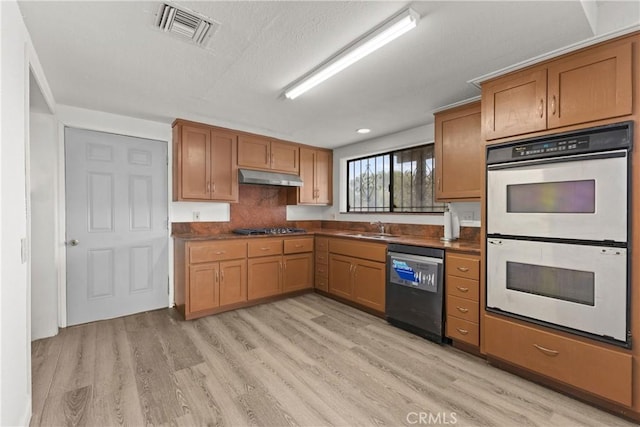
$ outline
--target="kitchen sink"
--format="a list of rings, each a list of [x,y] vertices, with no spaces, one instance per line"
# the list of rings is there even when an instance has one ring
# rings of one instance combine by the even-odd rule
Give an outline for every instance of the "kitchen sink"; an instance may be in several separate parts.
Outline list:
[[[347,236],[354,237],[368,238],[381,239],[394,238],[398,235],[394,235],[385,233],[348,233]]]

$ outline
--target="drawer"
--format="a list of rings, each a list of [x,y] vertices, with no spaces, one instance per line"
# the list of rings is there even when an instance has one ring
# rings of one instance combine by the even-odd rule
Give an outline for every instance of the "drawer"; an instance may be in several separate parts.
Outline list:
[[[628,406],[632,405],[632,355],[627,351],[614,349],[581,341],[492,316],[485,316],[485,334],[487,354],[538,373],[548,377],[608,399]]]
[[[480,262],[478,256],[447,253],[445,262],[446,274],[449,275],[466,278],[468,279],[479,280]]]
[[[329,246],[328,242],[328,238],[324,237],[316,237],[315,240],[315,249],[318,253],[319,252],[323,251],[328,252],[328,248]]]
[[[328,292],[328,277],[326,276],[322,276],[317,273],[316,272],[315,281],[315,288]]]
[[[328,277],[328,264],[316,264],[315,268],[316,274],[316,276],[327,277]]]
[[[448,275],[445,279],[446,294],[472,300],[478,302],[479,300],[479,281],[461,278],[456,276],[452,276]]]
[[[479,325],[478,323],[460,319],[448,314],[446,324],[446,335],[452,339],[470,344],[475,346],[479,346]]]
[[[257,240],[248,242],[248,257],[257,257],[264,256],[281,255],[283,248],[283,239],[259,239]]]
[[[446,312],[448,316],[452,316],[472,322],[479,323],[479,302],[450,295],[447,295],[446,300]]]
[[[192,242],[188,243],[188,249],[189,263],[193,264],[198,263],[219,261],[224,260],[245,258],[247,253],[247,245],[245,241],[217,241],[215,242]]]
[[[317,264],[327,264],[328,262],[328,252],[316,252],[315,256],[315,260]]]
[[[284,241],[284,253],[289,254],[309,252],[313,252],[314,244],[313,237],[304,237],[306,238],[286,239]]]
[[[329,242],[329,252],[373,261],[386,262],[386,252],[387,248],[386,244],[371,243],[358,241],[354,239],[331,239]]]

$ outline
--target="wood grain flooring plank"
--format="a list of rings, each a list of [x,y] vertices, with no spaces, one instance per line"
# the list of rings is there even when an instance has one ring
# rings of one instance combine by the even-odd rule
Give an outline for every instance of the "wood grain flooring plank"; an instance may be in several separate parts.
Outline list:
[[[175,371],[199,364],[204,361],[203,357],[190,340],[186,336],[182,324],[171,317],[169,312],[172,310],[160,310],[148,313],[148,316],[156,331],[161,343],[167,360],[172,369]]]
[[[52,380],[50,393],[55,394],[61,394],[68,391],[73,391],[93,384],[95,361],[96,337],[96,323],[69,327],[61,336],[62,344],[55,373]]]
[[[156,425],[164,423],[183,415],[182,407],[177,397],[180,391],[176,386],[175,376],[165,357],[160,341],[152,329],[137,329],[126,332],[130,345],[140,405],[144,418],[144,423],[148,425]]]
[[[57,337],[52,337],[32,342],[32,399],[32,421],[35,426],[39,424],[42,413],[47,396],[50,390],[54,375],[56,371],[62,346],[62,340]]]
[[[124,320],[121,318],[106,322],[96,322],[96,353],[93,382],[93,386],[94,395],[99,397],[114,394],[116,397],[121,394],[123,389],[130,385],[135,385],[135,380],[134,369],[132,363],[132,356]]]

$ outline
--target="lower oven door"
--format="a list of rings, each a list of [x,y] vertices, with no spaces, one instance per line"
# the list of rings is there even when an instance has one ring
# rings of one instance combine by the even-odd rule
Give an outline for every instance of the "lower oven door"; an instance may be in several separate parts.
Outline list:
[[[487,293],[486,302],[487,310],[510,314],[548,325],[572,330],[621,345],[627,345],[628,315],[627,251],[623,248],[496,238],[487,238]]]

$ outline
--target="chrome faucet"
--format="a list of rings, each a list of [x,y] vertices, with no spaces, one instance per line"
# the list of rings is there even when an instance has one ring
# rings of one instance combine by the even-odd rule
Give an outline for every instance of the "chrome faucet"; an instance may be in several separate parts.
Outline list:
[[[378,226],[379,232],[381,234],[385,234],[385,225],[380,221],[376,221],[378,222],[371,222],[371,224]]]

